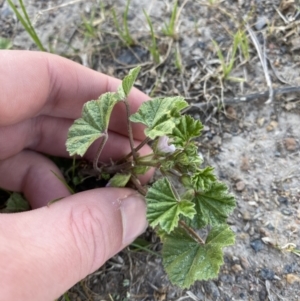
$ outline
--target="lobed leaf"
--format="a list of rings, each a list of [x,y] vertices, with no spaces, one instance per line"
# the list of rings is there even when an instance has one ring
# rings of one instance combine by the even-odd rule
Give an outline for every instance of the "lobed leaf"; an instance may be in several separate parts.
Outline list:
[[[214,226],[225,223],[228,216],[234,209],[236,204],[234,198],[230,193],[229,195],[227,187],[224,183],[216,182],[210,186],[210,189],[206,191],[196,192],[194,200],[195,206],[197,213],[191,223],[192,226],[199,229],[207,225],[211,225]]]
[[[191,219],[195,214],[194,204],[190,201],[186,200],[180,200],[175,194],[170,183],[167,178],[162,178],[153,184],[151,188],[150,187],[146,196],[147,206],[147,218],[153,228],[158,225],[165,231],[169,233],[178,225],[179,217],[181,215]]]
[[[215,182],[216,182],[216,177],[213,172],[214,168],[212,167],[207,167],[203,169],[200,169],[191,176],[191,184],[196,191],[206,191],[210,189],[211,185]]]
[[[227,246],[234,244],[234,234],[227,225],[220,225],[215,227],[209,232],[204,245],[195,240],[184,230],[180,228],[176,229],[170,234],[166,234],[161,237],[164,243],[162,252],[163,258],[163,263],[166,271],[172,283],[181,287],[182,288],[189,288],[196,280],[207,280],[217,277],[220,267],[223,263],[223,256],[222,249]]]
[[[70,156],[77,155],[83,156],[92,143],[96,140],[102,136],[107,135],[107,130],[111,113],[115,104],[120,101],[119,94],[110,92],[108,92],[100,96],[97,100],[93,100],[88,102],[84,104],[81,118],[75,120],[72,126],[70,127],[66,144],[67,150],[69,152]]]
[[[179,124],[174,128],[172,134],[169,136],[172,137],[172,142],[174,145],[183,147],[193,138],[200,136],[203,126],[200,121],[196,120],[190,116],[188,115],[183,115],[185,116],[181,116]]]
[[[187,103],[182,97],[169,97],[165,98],[155,98],[142,104],[139,109],[136,113],[130,116],[130,120],[133,122],[139,122],[144,124],[148,127],[145,130],[145,134],[152,139],[154,139],[159,136],[163,136],[172,133],[173,129],[178,122],[178,117],[180,117],[180,111],[189,105]]]
[[[175,156],[173,160],[174,160],[175,164],[179,170],[183,173],[192,172],[194,172],[198,170],[201,163],[202,163],[202,159],[201,158],[198,154],[198,149],[196,145],[192,142],[190,142],[182,151]]]

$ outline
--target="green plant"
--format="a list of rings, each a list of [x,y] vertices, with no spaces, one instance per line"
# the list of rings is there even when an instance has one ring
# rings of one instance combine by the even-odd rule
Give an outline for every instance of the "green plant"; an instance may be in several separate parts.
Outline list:
[[[169,276],[171,282],[183,288],[187,288],[197,280],[204,280],[216,277],[223,260],[222,248],[234,243],[234,235],[226,223],[226,219],[235,207],[235,200],[228,192],[226,185],[218,181],[211,167],[200,168],[202,161],[198,154],[198,150],[194,140],[200,135],[203,127],[199,120],[195,120],[190,116],[181,114],[182,110],[188,106],[187,102],[180,96],[153,99],[143,103],[137,112],[131,115],[127,97],[141,68],[137,67],[129,72],[116,92],[109,92],[102,95],[96,100],[89,101],[84,105],[81,118],[77,119],[69,130],[66,146],[70,156],[78,155],[83,156],[93,142],[101,137],[102,139],[93,166],[100,178],[108,179],[108,186],[115,187],[134,186],[140,193],[144,195],[147,203],[147,219],[163,242],[162,256],[165,269]],[[120,161],[99,165],[98,160],[102,150],[108,138],[108,126],[111,113],[116,103],[124,103],[127,113],[129,141],[131,146],[131,152]],[[142,186],[137,177],[151,168],[155,167],[161,174],[161,178],[150,187]],[[131,126],[132,122],[146,125],[145,133],[146,139],[134,148]],[[153,152],[145,156],[141,156],[138,152],[144,145],[151,141]]]
[[[42,51],[46,51],[46,50],[40,40],[31,22],[23,2],[23,0],[19,0],[20,7],[23,14],[23,16],[12,1],[13,0],[7,0],[8,3],[16,15],[18,20],[19,20],[24,28],[30,36],[38,48]]]
[[[12,48],[12,44],[11,40],[6,38],[0,37],[0,49],[10,49]]]
[[[135,42],[131,35],[129,31],[128,22],[128,14],[130,2],[130,0],[127,0],[127,1],[125,9],[123,16],[123,26],[122,28],[118,20],[116,13],[114,9],[112,10],[113,18],[114,23],[118,33],[123,42],[128,46],[131,46],[135,44]]]
[[[155,63],[158,64],[160,63],[160,56],[156,41],[156,39],[154,31],[152,22],[149,16],[146,12],[147,11],[143,10],[145,16],[150,29],[152,45],[148,48],[151,55]]]
[[[164,28],[162,29],[163,33],[167,36],[169,36],[175,39],[177,39],[177,36],[175,28],[177,15],[178,5],[178,0],[176,0],[174,4],[172,12],[171,17],[168,23],[164,23]]]
[[[230,55],[229,55],[225,58],[219,46],[216,41],[212,40],[214,45],[217,50],[217,54],[219,59],[221,63],[222,72],[222,76],[226,81],[226,79],[234,81],[242,81],[243,79],[232,77],[230,75],[234,66],[235,60],[236,60],[237,52],[240,48],[241,53],[247,61],[249,58],[249,49],[248,40],[246,35],[244,31],[240,30],[238,30],[233,36],[233,46],[232,44]]]

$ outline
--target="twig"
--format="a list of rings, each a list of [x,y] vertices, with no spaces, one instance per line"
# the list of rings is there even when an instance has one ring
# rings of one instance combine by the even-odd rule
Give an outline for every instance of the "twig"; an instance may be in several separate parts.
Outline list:
[[[230,98],[225,98],[223,101],[224,104],[238,104],[242,102],[248,102],[260,99],[268,99],[269,95],[269,90],[264,92],[254,93],[242,96]],[[276,89],[273,90],[273,94],[274,96],[279,95],[292,93],[296,92],[300,92],[300,86],[291,86],[293,87],[288,87]],[[219,101],[211,101],[213,102],[203,103],[191,103],[189,109],[193,108],[194,107],[201,109],[208,108],[219,104]]]

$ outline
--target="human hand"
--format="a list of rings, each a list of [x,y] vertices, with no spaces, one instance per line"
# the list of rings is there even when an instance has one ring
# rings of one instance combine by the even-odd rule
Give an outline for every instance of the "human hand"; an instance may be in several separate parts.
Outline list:
[[[44,53],[21,51],[0,51],[0,187],[9,190],[23,192],[34,210],[21,213],[0,215],[0,265],[1,278],[0,289],[0,300],[38,300],[53,300],[61,295],[74,284],[101,266],[104,262],[126,246],[146,228],[145,203],[138,194],[127,188],[118,189],[114,188],[96,189],[71,195],[63,184],[53,175],[52,171],[61,176],[59,169],[41,153],[57,156],[68,157],[65,146],[68,130],[74,120],[80,116],[83,104],[88,100],[97,99],[100,94],[110,91],[116,91],[121,81],[88,69],[64,58]],[[127,132],[125,108],[119,103],[113,112],[109,128],[109,138],[101,156],[101,161],[118,158],[130,152],[130,146],[126,137]],[[128,97],[133,113],[148,96],[134,88]],[[133,133],[137,144],[144,139],[143,128],[139,125],[133,124]],[[93,144],[87,153],[86,158],[92,160],[96,152],[99,141]],[[47,202],[61,197],[65,198],[48,207]],[[141,152],[149,152],[147,145]],[[149,173],[141,181],[148,181]]]

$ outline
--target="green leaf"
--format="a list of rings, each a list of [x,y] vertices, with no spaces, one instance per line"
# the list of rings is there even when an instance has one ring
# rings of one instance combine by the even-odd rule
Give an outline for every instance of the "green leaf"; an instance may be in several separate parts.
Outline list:
[[[180,111],[189,105],[187,103],[183,98],[178,96],[179,97],[155,98],[144,103],[140,106],[139,111],[129,117],[132,122],[139,122],[144,124],[148,127],[145,130],[145,134],[152,139],[154,139],[158,136],[168,135],[172,133],[173,129],[178,122],[178,117],[180,117]]]
[[[209,224],[213,226],[225,223],[228,216],[234,209],[236,204],[234,198],[230,193],[229,195],[227,187],[224,183],[216,182],[211,185],[210,189],[204,192],[197,192],[195,196],[194,203],[196,204],[195,208],[197,212],[191,224],[194,228],[201,228]]]
[[[12,43],[10,39],[4,38],[0,36],[0,49],[8,49],[12,48]]]
[[[99,138],[103,136],[107,135],[107,130],[111,113],[115,104],[120,101],[119,96],[117,93],[108,92],[100,96],[97,100],[93,100],[86,103],[84,105],[81,118],[75,120],[72,126],[70,127],[66,144],[67,150],[71,156],[77,154],[83,156],[92,143]]]
[[[208,235],[204,245],[200,244],[196,241],[188,234],[183,229],[179,228],[174,231],[170,234],[166,234],[161,237],[164,243],[162,252],[163,258],[163,263],[166,271],[172,283],[181,287],[182,288],[189,288],[196,280],[207,280],[217,277],[220,267],[223,263],[223,256],[222,249],[227,246],[234,244],[234,234],[227,225],[222,225],[213,228]]]
[[[205,169],[200,169],[191,176],[191,183],[193,187],[196,191],[205,191],[210,189],[211,185],[215,182],[216,182],[216,177],[213,173],[214,168],[210,167],[206,167]]]
[[[163,178],[154,183],[152,187],[150,187],[146,196],[147,206],[147,218],[153,228],[158,225],[165,231],[169,233],[178,225],[179,217],[181,214],[191,219],[195,214],[194,204],[192,202],[185,200],[180,200],[175,194],[170,183],[167,178]]]
[[[202,161],[201,157],[198,154],[198,149],[196,145],[192,142],[190,142],[182,151],[175,156],[174,160],[175,164],[179,170],[184,173],[189,172],[194,172],[198,170],[200,165],[201,165]]]
[[[172,134],[169,136],[172,137],[172,142],[174,145],[183,147],[193,138],[200,136],[203,126],[199,120],[196,120],[192,118],[192,117],[188,115],[183,115],[185,116],[181,116],[179,124],[174,128]]]
[[[107,187],[125,187],[130,179],[131,175],[132,174],[123,174],[117,173],[110,179],[107,185]]]
[[[130,91],[133,86],[136,79],[140,71],[141,67],[139,66],[135,68],[130,70],[128,75],[124,77],[123,81],[122,82],[122,86],[124,93],[126,97],[129,95]]]
[[[14,192],[13,192],[6,202],[6,207],[2,212],[10,213],[26,211],[30,210],[30,206],[28,202],[25,200],[21,194]]]

